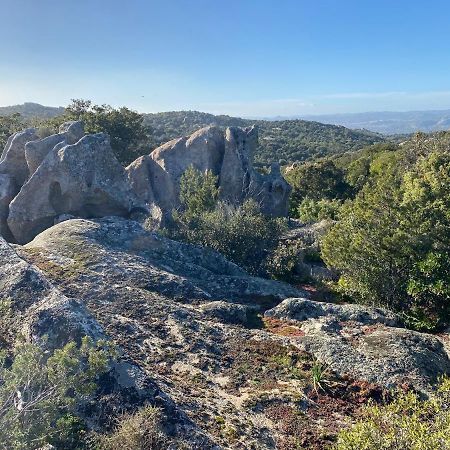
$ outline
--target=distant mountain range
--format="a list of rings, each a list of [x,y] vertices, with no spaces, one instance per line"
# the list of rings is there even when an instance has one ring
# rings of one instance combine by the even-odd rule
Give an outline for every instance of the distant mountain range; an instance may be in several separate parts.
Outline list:
[[[354,129],[364,129],[387,135],[398,134],[406,134],[413,133],[417,131],[430,132],[445,130],[450,129],[450,110],[432,110],[430,111],[388,112],[375,112],[343,114],[321,115],[316,115],[302,116],[301,118],[307,120],[312,120],[328,124],[340,125]]]

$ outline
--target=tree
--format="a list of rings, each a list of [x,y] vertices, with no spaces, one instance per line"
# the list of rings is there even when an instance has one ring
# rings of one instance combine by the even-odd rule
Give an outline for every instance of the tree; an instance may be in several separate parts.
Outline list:
[[[6,143],[9,137],[14,133],[22,129],[24,125],[22,120],[20,114],[16,113],[11,115],[0,117],[0,154]]]
[[[293,188],[291,199],[291,213],[296,217],[298,207],[305,198],[316,201],[322,200],[347,199],[351,194],[351,189],[349,185],[345,180],[345,172],[339,168],[330,160],[323,160],[317,162],[307,163],[297,166],[286,172],[285,176]]]
[[[73,430],[82,428],[81,420],[76,417],[75,409],[78,402],[95,391],[97,377],[107,369],[109,358],[115,354],[107,342],[99,341],[95,346],[89,338],[84,338],[80,347],[72,342],[61,349],[57,349],[50,357],[40,348],[31,344],[22,344],[18,346],[12,363],[9,367],[4,360],[0,361],[0,442],[5,449],[18,450],[36,449],[46,444],[60,442],[64,436],[76,441]],[[67,440],[61,448],[73,448]]]
[[[382,157],[372,169],[372,177],[353,201],[344,206],[341,212],[341,220],[331,229],[322,241],[322,254],[326,263],[341,272],[340,284],[343,290],[358,301],[388,307],[403,313],[408,322],[417,328],[428,328],[448,322],[450,307],[450,281],[448,265],[449,258],[450,214],[449,186],[450,180],[450,152],[435,152],[419,156],[414,164],[405,157],[408,153],[402,152]]]
[[[89,100],[74,99],[70,105],[66,107],[65,114],[40,123],[40,126],[51,126],[55,131],[60,124],[66,121],[73,120],[82,120],[85,125],[85,132],[92,133],[104,132],[110,135],[111,142],[111,146],[118,160],[125,165],[131,162],[138,157],[151,151],[150,128],[144,125],[144,116],[125,107],[118,108],[114,108],[108,105],[95,105]]]

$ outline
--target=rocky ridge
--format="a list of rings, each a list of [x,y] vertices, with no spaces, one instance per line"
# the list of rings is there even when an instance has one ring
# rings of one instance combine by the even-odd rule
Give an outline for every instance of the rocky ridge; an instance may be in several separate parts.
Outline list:
[[[270,174],[261,176],[253,167],[253,153],[257,143],[257,133],[255,129],[229,128],[224,132],[218,127],[206,127],[189,136],[169,142],[156,149],[149,155],[140,157],[124,170],[113,154],[108,135],[101,133],[85,136],[82,122],[67,122],[60,127],[59,133],[40,139],[37,130],[33,128],[17,133],[9,138],[0,160],[0,233],[6,240],[23,244],[29,242],[39,233],[60,221],[71,217],[92,218],[112,215],[129,218],[141,213],[152,216],[158,223],[170,221],[172,210],[179,207],[179,185],[181,176],[190,165],[203,172],[210,171],[218,177],[221,199],[234,204],[240,204],[247,198],[255,199],[266,214],[277,216],[287,216],[290,187],[281,175],[278,166],[274,166]]]

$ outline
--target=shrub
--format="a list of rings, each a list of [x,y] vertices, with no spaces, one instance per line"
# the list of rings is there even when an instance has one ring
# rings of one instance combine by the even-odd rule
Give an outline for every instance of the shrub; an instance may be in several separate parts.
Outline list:
[[[285,176],[292,186],[293,189],[291,197],[291,211],[294,216],[297,216],[299,205],[307,198],[316,202],[323,199],[328,200],[341,199],[345,199],[351,196],[352,192],[351,188],[345,180],[345,172],[336,166],[333,161],[326,159],[319,161],[305,163],[297,166],[286,172]]]
[[[327,264],[341,272],[340,286],[345,293],[362,302],[385,306],[406,314],[408,322],[421,329],[448,324],[450,309],[450,269],[448,263],[450,257],[450,153],[446,151],[427,153],[413,162],[403,155],[403,160],[393,153],[387,154],[372,167],[373,179],[365,185],[353,202],[343,206],[340,216],[341,220],[327,233],[322,242],[322,255]]]
[[[11,301],[8,299],[0,299],[0,349],[3,347],[8,347],[8,345],[12,340],[12,335],[13,315],[11,307]]]
[[[219,191],[217,187],[218,177],[213,175],[211,171],[206,171],[204,174],[197,170],[192,165],[182,174],[180,181],[180,201],[183,207],[183,218],[188,220],[193,218],[204,212],[213,210],[217,202]]]
[[[99,435],[94,438],[94,446],[96,450],[150,450],[167,449],[167,440],[161,426],[161,412],[159,408],[148,406],[133,414],[126,414],[119,419],[117,426],[111,434]]]
[[[326,219],[336,220],[338,217],[339,211],[342,204],[340,200],[335,199],[331,200],[327,199],[322,199],[317,201],[306,197],[301,203],[298,207],[297,214],[300,220],[304,223],[308,223],[317,222],[321,220]]]
[[[95,382],[98,376],[107,369],[109,359],[113,354],[112,348],[104,342],[98,342],[95,346],[89,338],[84,338],[81,346],[77,347],[73,342],[60,349],[56,349],[50,357],[40,348],[31,344],[20,344],[16,349],[12,364],[8,367],[4,360],[0,362],[0,442],[9,450],[26,450],[39,448],[47,444],[57,443],[66,449],[77,448],[83,427],[75,412],[77,403],[94,392],[96,388]]]
[[[266,268],[268,275],[275,279],[290,281],[293,279],[293,272],[301,257],[300,253],[302,249],[302,244],[298,241],[294,242],[286,241],[281,241],[278,245],[267,258],[266,264]]]
[[[168,231],[169,236],[191,243],[214,249],[253,274],[265,274],[265,261],[269,254],[276,248],[281,235],[286,229],[286,220],[268,217],[261,213],[259,205],[253,200],[246,200],[241,206],[235,206],[222,202],[216,202],[219,192],[216,186],[217,178],[208,172],[203,174],[190,166],[181,178],[180,187],[180,199],[182,206],[181,210],[173,212],[174,225]]]
[[[265,258],[277,247],[280,235],[285,229],[285,224],[283,220],[266,217],[261,213],[258,204],[252,200],[247,200],[241,205],[236,207],[222,202],[218,203],[213,211],[208,211],[201,214],[188,224],[182,232],[187,241],[214,249],[253,274],[264,274]]]
[[[437,393],[427,400],[421,400],[418,395],[411,392],[398,395],[394,401],[387,405],[371,405],[365,408],[361,419],[349,429],[339,433],[335,450],[404,450],[408,449],[415,450],[450,450],[450,384],[448,379],[443,381]]]

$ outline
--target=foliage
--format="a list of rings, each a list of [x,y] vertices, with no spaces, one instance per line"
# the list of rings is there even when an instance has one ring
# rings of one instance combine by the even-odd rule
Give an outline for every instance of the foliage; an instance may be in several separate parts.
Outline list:
[[[0,155],[7,142],[8,138],[13,134],[23,128],[23,122],[21,116],[17,113],[9,115],[0,117]]]
[[[360,191],[370,178],[371,172],[370,168],[372,163],[380,154],[393,152],[399,149],[399,146],[393,143],[379,143],[364,148],[356,152],[346,153],[333,159],[334,164],[340,169],[345,172],[345,181],[348,183],[355,194]]]
[[[266,268],[267,274],[272,278],[287,281],[292,281],[294,269],[300,259],[300,253],[302,249],[302,244],[298,241],[291,242],[287,240],[285,241],[281,241],[278,245],[267,258],[266,263]]]
[[[112,149],[119,161],[126,165],[138,157],[151,151],[150,129],[143,124],[144,116],[125,107],[118,108],[114,108],[108,105],[96,105],[88,100],[74,99],[70,105],[66,107],[64,114],[47,120],[36,122],[42,128],[49,128],[56,132],[57,128],[64,122],[72,120],[83,120],[85,127],[85,132],[90,133],[106,132],[110,137]]]
[[[344,170],[339,168],[330,160],[323,160],[296,165],[286,171],[286,177],[293,189],[291,197],[291,203],[294,215],[296,213],[295,208],[306,198],[317,201],[324,199],[330,200],[337,199],[344,199],[350,197],[352,193],[349,185],[345,179],[345,174]]]
[[[183,219],[178,219],[178,229],[174,234],[188,242],[211,248],[217,251],[252,274],[264,274],[265,258],[276,248],[281,233],[285,230],[285,222],[281,219],[276,219],[264,216],[256,202],[252,200],[247,200],[241,205],[236,207],[222,202],[218,203],[212,211],[206,211],[187,221]]]
[[[191,165],[183,174],[180,180],[180,200],[184,208],[185,218],[192,218],[204,212],[213,210],[217,202],[219,191],[217,184],[218,178],[213,175],[211,171],[207,171],[203,174]]]
[[[428,399],[422,401],[417,394],[411,392],[399,394],[394,401],[387,405],[370,405],[365,408],[361,419],[349,429],[340,432],[334,450],[377,450],[381,449],[392,450],[450,450],[450,380],[445,379],[436,393]]]
[[[75,413],[75,408],[78,402],[95,392],[97,377],[107,369],[109,360],[114,352],[110,345],[100,340],[95,346],[89,338],[84,338],[80,347],[72,342],[54,352],[50,357],[40,348],[32,344],[22,343],[17,346],[12,364],[8,366],[4,360],[0,366],[0,442],[7,448],[13,450],[26,450],[39,448],[45,444],[60,443],[66,439],[62,448],[74,448],[79,441],[79,436],[82,431],[82,425]]]
[[[339,221],[324,238],[322,244],[323,256],[328,265],[341,271],[340,286],[345,293],[362,302],[386,306],[407,313],[410,323],[418,322],[419,329],[447,322],[450,309],[450,280],[448,263],[450,256],[450,190],[450,152],[443,150],[428,152],[421,141],[415,141],[412,145],[420,145],[419,151],[408,148],[389,153],[382,153],[371,162],[370,178],[354,201],[343,206]],[[433,150],[441,147],[433,145]]]
[[[118,424],[114,431],[110,434],[100,435],[96,436],[94,446],[96,450],[162,450],[167,448],[167,440],[162,430],[161,423],[161,410],[156,407],[148,406],[143,408],[134,414],[126,414],[119,419]]]
[[[324,219],[337,220],[342,203],[342,201],[335,199],[331,200],[327,199],[323,199],[316,201],[306,196],[298,207],[297,214],[300,220],[304,223],[308,223],[317,222]]]
[[[326,378],[330,371],[330,366],[326,364],[319,362],[321,361],[316,360],[311,368],[311,379],[313,387],[316,393],[320,390],[324,391],[326,386],[330,381]]]
[[[258,204],[252,200],[247,200],[241,205],[237,207],[224,202],[217,202],[219,191],[216,185],[218,179],[209,172],[203,173],[190,166],[180,179],[180,201],[182,206],[181,210],[173,212],[174,225],[167,231],[171,237],[202,246],[211,248],[221,253],[229,259],[254,274],[263,274],[265,269],[265,261],[269,254],[276,248],[280,235],[286,228],[286,222],[282,219],[271,218],[262,214]]]

